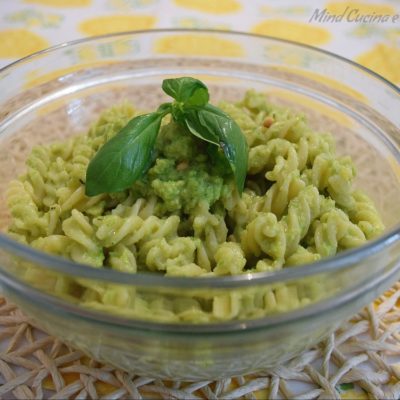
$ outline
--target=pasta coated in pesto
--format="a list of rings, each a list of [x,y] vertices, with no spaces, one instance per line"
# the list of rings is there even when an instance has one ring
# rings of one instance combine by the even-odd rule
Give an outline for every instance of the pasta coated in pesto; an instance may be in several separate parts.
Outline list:
[[[247,177],[243,194],[239,195],[226,162],[211,146],[188,134],[181,125],[165,120],[157,141],[153,164],[145,176],[123,192],[85,197],[85,177],[87,166],[100,147],[120,130],[137,113],[131,105],[124,104],[105,111],[87,133],[64,141],[34,148],[27,161],[27,172],[9,185],[8,204],[12,217],[9,233],[18,240],[40,250],[65,257],[97,268],[106,267],[125,272],[152,271],[170,276],[205,277],[269,271],[311,262],[360,245],[383,232],[383,225],[372,201],[362,192],[353,188],[355,169],[349,157],[337,157],[331,134],[313,132],[303,116],[270,104],[263,94],[249,91],[243,100],[237,104],[222,102],[219,107],[236,120],[246,137],[250,151]],[[117,289],[112,286],[92,285],[82,279],[79,283],[84,289],[81,298],[82,302],[96,308],[118,307],[134,315],[147,313],[149,308],[164,311],[163,318],[197,321],[210,319],[197,299],[187,299],[181,304],[158,304],[156,299],[139,297],[128,289]],[[296,287],[287,285],[260,294],[250,293],[239,297],[213,296],[211,313],[215,319],[236,318],[247,309],[284,309],[289,295],[293,304],[307,303],[309,296],[301,296]],[[67,293],[75,283],[55,278],[57,291]]]

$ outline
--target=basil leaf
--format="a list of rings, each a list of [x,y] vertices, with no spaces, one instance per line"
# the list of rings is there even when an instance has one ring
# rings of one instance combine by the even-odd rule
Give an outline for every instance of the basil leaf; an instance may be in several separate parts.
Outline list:
[[[207,87],[203,87],[205,88],[199,88],[195,90],[189,99],[185,102],[184,103],[185,105],[194,106],[202,106],[207,104],[209,100],[209,93]]]
[[[243,192],[247,172],[248,162],[248,145],[245,137],[237,123],[227,114],[218,108],[208,103],[200,112],[200,118],[203,122],[203,124],[207,124],[215,129],[215,132],[219,134],[220,144],[230,164],[234,174],[236,185],[240,194]]]
[[[221,147],[208,143],[206,150],[208,156],[215,172],[221,177],[226,178],[233,172],[228,161]]]
[[[163,103],[158,107],[157,112],[162,113],[165,115],[169,113],[171,113],[172,109],[172,103]]]
[[[207,103],[209,99],[209,95],[207,86],[199,80],[189,77],[180,77],[182,78],[170,79],[165,79],[162,84],[162,88],[164,92],[174,98],[178,102],[191,106],[203,106]]]
[[[86,180],[86,195],[93,196],[102,193],[118,192],[129,188],[133,182],[142,176],[150,166],[149,161],[152,157],[152,153],[163,116],[166,112],[157,112],[139,116],[134,118],[115,136],[102,146],[90,163],[87,169]]]
[[[240,128],[232,118],[217,107],[208,104],[198,109],[186,110],[185,117],[185,123],[191,133],[202,139],[218,145],[221,147],[229,163],[234,174],[235,180],[239,193],[242,193],[244,186],[247,171],[248,159],[248,148],[246,140]]]
[[[185,124],[188,129],[194,136],[218,146],[220,145],[220,141],[217,133],[213,129],[209,129],[209,128],[206,124],[205,127],[200,119],[199,111],[201,110],[195,109],[188,109],[184,111],[183,119]]]

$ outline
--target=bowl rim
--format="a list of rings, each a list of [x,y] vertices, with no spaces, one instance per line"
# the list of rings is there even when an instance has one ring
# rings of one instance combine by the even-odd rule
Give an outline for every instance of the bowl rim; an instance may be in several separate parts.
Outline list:
[[[300,265],[295,268],[284,268],[279,271],[250,273],[232,276],[208,277],[178,277],[162,276],[147,272],[139,272],[134,274],[102,268],[96,268],[57,256],[45,253],[18,242],[0,232],[0,248],[24,259],[64,274],[115,283],[148,287],[154,286],[200,288],[242,288],[262,284],[287,281],[312,275],[340,270],[350,266],[388,247],[400,239],[400,223],[389,232],[357,248],[342,252],[332,257],[325,258],[316,262]],[[79,39],[58,44],[26,56],[0,68],[0,74],[8,73],[14,68],[25,62],[66,47],[72,47],[84,43],[95,42],[102,39],[111,38],[168,33],[180,33],[234,35],[241,37],[247,37],[288,44],[331,57],[348,64],[374,78],[400,96],[400,88],[395,85],[377,73],[353,61],[332,52],[302,43],[270,36],[237,31],[210,29],[162,28],[156,29],[118,32]],[[400,160],[400,150],[397,158]]]
[[[230,34],[239,36],[270,40],[293,45],[330,56],[338,59],[353,66],[382,81],[391,87],[396,93],[400,95],[400,87],[396,85],[378,73],[352,60],[338,54],[325,49],[303,43],[277,37],[248,32],[233,30],[219,29],[203,28],[199,29],[187,28],[157,28],[153,29],[148,29],[125,31],[111,33],[81,38],[63,42],[40,50],[18,59],[0,68],[0,74],[24,62],[36,57],[42,56],[43,54],[50,53],[65,47],[69,47],[102,39],[130,35],[136,35],[160,33],[185,33],[200,33]]]

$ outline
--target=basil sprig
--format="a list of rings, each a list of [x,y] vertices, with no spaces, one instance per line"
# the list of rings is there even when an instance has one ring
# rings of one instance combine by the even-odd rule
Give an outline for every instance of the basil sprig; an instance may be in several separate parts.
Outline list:
[[[135,117],[111,139],[103,145],[89,164],[86,175],[86,193],[89,197],[104,193],[118,192],[129,188],[138,179],[144,175],[153,162],[153,154],[156,140],[163,118],[170,113],[175,121],[185,125],[190,133],[197,137],[218,147],[222,150],[233,172],[238,192],[242,193],[246,176],[248,159],[248,149],[245,137],[236,122],[228,115],[218,108],[208,103],[209,99],[208,89],[204,83],[190,77],[163,80],[162,88],[164,92],[174,98],[175,102],[162,104],[155,112]]]
[[[171,79],[165,79],[162,84],[162,88],[165,93],[174,98],[177,103],[182,103],[185,107],[190,106],[203,106],[207,104],[209,100],[209,95],[207,86],[199,80],[189,77],[181,77],[183,78]]]

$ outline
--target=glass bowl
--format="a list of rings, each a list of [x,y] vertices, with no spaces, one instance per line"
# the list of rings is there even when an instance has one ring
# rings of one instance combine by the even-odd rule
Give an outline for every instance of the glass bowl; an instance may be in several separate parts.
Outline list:
[[[0,279],[3,292],[27,314],[37,326],[97,359],[138,374],[168,379],[194,380],[219,378],[256,372],[282,363],[325,337],[344,321],[387,289],[400,276],[400,113],[400,98],[398,89],[371,71],[338,56],[303,45],[262,36],[220,31],[157,30],[108,35],[60,45],[25,58],[1,70],[0,115],[0,248]],[[34,146],[84,132],[103,109],[127,99],[143,109],[153,108],[165,99],[160,87],[162,79],[175,76],[193,76],[203,80],[210,87],[212,103],[221,99],[238,100],[249,87],[267,93],[273,101],[306,113],[313,129],[332,132],[337,141],[337,153],[352,156],[358,170],[357,183],[374,199],[387,228],[382,236],[361,247],[315,263],[272,272],[213,278],[175,278],[143,273],[130,274],[107,269],[97,269],[37,251],[15,241],[6,234],[9,217],[4,198],[9,182],[24,171],[26,157]],[[108,291],[109,305],[81,305],[79,287],[84,284]],[[76,290],[66,293],[61,289],[72,282]]]

